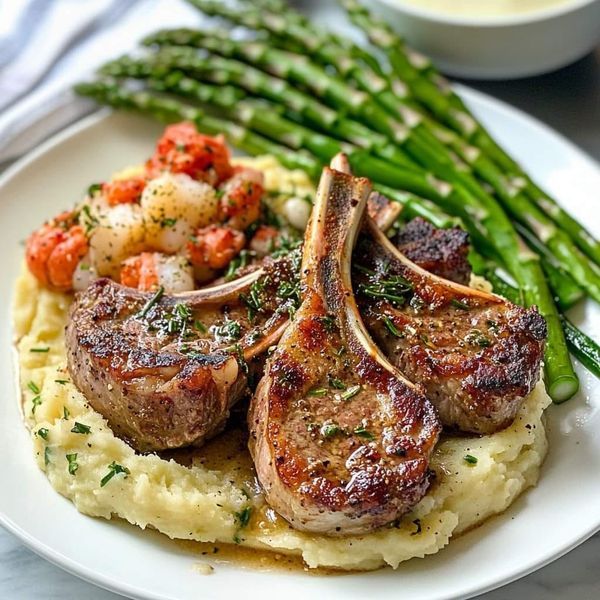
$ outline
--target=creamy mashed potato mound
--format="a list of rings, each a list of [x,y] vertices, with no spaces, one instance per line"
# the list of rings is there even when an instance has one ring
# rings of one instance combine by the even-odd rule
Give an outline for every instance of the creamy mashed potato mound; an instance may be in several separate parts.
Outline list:
[[[143,528],[152,527],[172,538],[209,542],[238,543],[244,546],[302,556],[308,567],[331,567],[343,569],[374,569],[387,565],[397,567],[400,562],[438,552],[456,535],[505,510],[522,491],[536,483],[547,448],[542,412],[550,402],[541,381],[524,403],[513,424],[503,431],[486,437],[444,437],[437,446],[431,465],[437,475],[427,495],[399,523],[364,536],[337,538],[297,532],[266,505],[258,487],[243,435],[239,430],[228,431],[201,449],[183,452],[178,461],[153,455],[139,455],[113,434],[104,418],[93,410],[68,377],[64,344],[64,330],[72,297],[41,288],[25,267],[15,286],[14,315],[24,416],[30,431],[36,460],[55,490],[71,500],[82,514],[110,519],[117,516]],[[311,184],[303,173],[286,171],[268,156],[239,161],[265,172],[267,189],[310,194]],[[479,279],[473,285],[487,285]]]

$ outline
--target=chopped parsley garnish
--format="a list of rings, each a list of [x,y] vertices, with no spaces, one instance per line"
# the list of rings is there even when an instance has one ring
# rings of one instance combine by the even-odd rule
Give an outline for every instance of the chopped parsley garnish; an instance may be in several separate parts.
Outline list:
[[[208,329],[200,320],[195,320],[194,323],[194,329],[202,333],[207,333]]]
[[[328,375],[328,380],[329,386],[335,389],[343,390],[347,389],[345,385],[340,379],[329,376]]]
[[[91,428],[88,426],[84,424],[80,423],[76,421],[73,427],[70,431],[74,433],[87,435],[91,433]]]
[[[478,330],[474,329],[469,332],[465,337],[465,341],[469,344],[478,346],[482,348],[490,347],[491,342],[483,333]]]
[[[63,419],[67,420],[70,416],[70,412],[69,409],[65,406],[63,406]]]
[[[414,309],[416,311],[420,310],[425,306],[425,302],[424,301],[421,297],[416,294],[411,298],[409,303],[410,307]]]
[[[354,385],[349,388],[340,395],[341,399],[345,401],[349,400],[355,396],[362,390],[362,386],[360,385]]]
[[[38,395],[32,398],[32,414],[35,414],[37,408],[42,402],[41,396],[39,395]]]
[[[451,305],[458,309],[463,310],[469,310],[470,306],[466,303],[462,301],[456,299],[452,299],[451,301]]]
[[[278,244],[276,248],[271,255],[274,258],[282,257],[288,254],[292,251],[300,247],[302,243],[302,239],[300,238],[295,239],[285,236],[281,236],[278,240]]]
[[[391,334],[399,338],[403,337],[403,335],[398,329],[390,317],[384,315],[383,320],[384,324]]]
[[[172,227],[177,223],[177,219],[175,218],[163,218],[160,222],[160,227],[163,228],[168,227]]]
[[[44,463],[47,467],[50,462],[50,455],[51,451],[49,447],[46,447],[44,453]]]
[[[242,328],[239,322],[235,320],[230,320],[223,323],[222,325],[213,327],[213,331],[216,339],[220,342],[231,342],[240,339],[242,332]]]
[[[247,306],[248,312],[248,318],[252,321],[257,313],[262,312],[263,308],[262,300],[261,296],[264,288],[264,283],[258,280],[251,284],[248,294],[240,294],[240,300]]]
[[[88,196],[93,197],[94,195],[102,190],[102,184],[100,183],[95,183],[91,185],[88,188],[87,192]]]
[[[167,333],[172,334],[179,333],[183,333],[190,322],[192,318],[192,313],[190,308],[186,304],[178,303],[174,305],[172,312],[165,318]]]
[[[32,381],[29,381],[27,385],[27,386],[34,394],[39,395],[41,392],[39,386]]]
[[[314,388],[308,391],[308,396],[317,397],[322,397],[326,395],[328,391],[326,388]]]
[[[320,430],[321,435],[326,438],[330,438],[336,435],[344,432],[342,428],[338,425],[334,423],[327,423],[323,424]]]
[[[399,275],[388,276],[385,280],[376,274],[358,266],[357,268],[363,272],[367,272],[371,278],[371,282],[366,284],[359,284],[359,292],[371,298],[379,299],[381,298],[386,299],[395,304],[403,305],[413,289],[413,285],[406,279]]]
[[[239,512],[235,512],[235,516],[238,523],[238,532],[235,533],[233,537],[233,541],[237,544],[241,543],[241,539],[239,535],[239,531],[247,526],[251,518],[252,508],[248,506],[243,509]]]
[[[243,372],[247,374],[249,369],[243,353],[243,350],[241,344],[237,343],[225,349],[227,351],[235,355],[239,365]]]
[[[370,432],[363,426],[361,425],[362,426],[357,426],[353,431],[354,434],[360,437],[368,440],[372,440],[374,439],[374,435]]]
[[[97,217],[91,213],[90,206],[86,204],[82,207],[81,211],[82,219],[80,219],[85,229],[85,233],[88,234],[100,223]]]
[[[292,299],[294,308],[298,307],[300,303],[300,289],[299,282],[295,283],[295,284],[288,281],[282,281],[279,286],[276,293],[277,297],[283,300]]]
[[[425,345],[427,347],[431,349],[436,349],[436,347],[430,339],[426,334],[421,333],[418,337]]]
[[[108,467],[109,471],[102,479],[99,486],[104,487],[116,474],[124,474],[125,478],[130,474],[130,470],[128,468],[118,464],[114,460]]]
[[[477,458],[469,454],[468,454],[464,456],[465,463],[466,462],[471,465],[473,465],[477,464],[478,460]]]
[[[69,380],[63,379],[55,379],[54,382],[61,385],[65,385],[65,384],[69,383]]]
[[[40,347],[38,348],[32,348],[31,347],[30,352],[35,353],[45,353],[49,352],[50,348],[48,347]]]
[[[75,475],[76,471],[78,470],[79,466],[77,462],[77,458],[78,454],[76,453],[71,453],[73,454],[68,454],[66,455],[66,459],[68,463],[68,470],[69,474],[74,475]]]
[[[243,528],[247,526],[250,520],[252,508],[248,506],[243,509],[239,512],[235,513],[236,518],[237,518],[240,528]]]
[[[138,314],[138,318],[145,318],[148,313],[160,300],[164,294],[164,287],[160,286],[153,296],[149,299]]]
[[[36,435],[37,435],[43,439],[46,440],[48,439],[49,430],[46,428],[42,428],[44,427],[37,429]]]
[[[320,321],[323,325],[326,331],[329,332],[334,332],[336,329],[336,322],[333,316],[328,315],[326,316],[320,317]]]
[[[239,255],[230,261],[229,265],[224,277],[227,282],[235,278],[238,270],[245,267],[249,264],[250,258],[254,257],[257,253],[246,249],[240,251]]]

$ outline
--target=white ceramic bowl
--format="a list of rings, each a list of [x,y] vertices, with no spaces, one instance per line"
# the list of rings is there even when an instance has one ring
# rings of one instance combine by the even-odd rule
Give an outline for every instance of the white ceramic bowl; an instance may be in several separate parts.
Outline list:
[[[544,73],[569,64],[592,50],[600,41],[600,0],[569,0],[549,8],[504,16],[474,16],[454,15],[422,8],[401,0],[372,0],[372,6],[400,33],[410,46],[430,57],[440,70],[448,74],[466,78],[499,79],[517,78]]]

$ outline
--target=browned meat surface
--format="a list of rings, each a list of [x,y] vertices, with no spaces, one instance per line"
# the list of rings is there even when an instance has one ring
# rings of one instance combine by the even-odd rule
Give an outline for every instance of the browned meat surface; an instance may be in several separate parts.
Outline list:
[[[440,432],[440,424],[434,409],[418,387],[412,384],[384,358],[365,330],[352,293],[350,274],[351,255],[370,188],[366,181],[325,168],[305,241],[302,268],[302,303],[267,364],[265,373],[252,400],[249,413],[250,448],[268,503],[297,529],[343,535],[368,531],[396,519],[421,499],[429,484],[429,459]]]
[[[525,396],[529,394],[538,380],[546,333],[546,323],[536,309],[524,309],[494,295],[477,291],[434,276],[409,262],[372,224],[356,252],[354,283],[360,309],[368,329],[389,359],[411,380],[423,385],[430,400],[434,403],[445,427],[487,435],[511,423]]]
[[[232,406],[246,391],[248,365],[281,335],[297,292],[287,283],[295,279],[301,253],[296,251],[282,258],[265,262],[262,269],[232,283],[195,292],[170,296],[138,292],[107,279],[98,280],[76,298],[72,306],[66,337],[68,365],[74,382],[95,409],[106,417],[112,429],[139,451],[154,451],[190,445],[199,445],[222,429]]]
[[[467,285],[470,277],[471,269],[467,256],[469,251],[469,235],[459,227],[440,229],[435,227],[420,217],[416,217],[404,225],[393,241],[401,252],[413,262],[422,268],[443,278]]]

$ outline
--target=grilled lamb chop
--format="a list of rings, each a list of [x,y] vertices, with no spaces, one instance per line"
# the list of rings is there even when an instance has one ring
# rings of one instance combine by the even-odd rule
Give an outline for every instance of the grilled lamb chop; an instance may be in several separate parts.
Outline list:
[[[420,382],[437,409],[445,427],[481,434],[489,434],[510,424],[525,397],[538,381],[546,334],[546,322],[535,308],[525,309],[495,295],[486,293],[445,280],[418,267],[397,250],[372,222],[368,221],[363,240],[356,252],[354,282],[360,310],[367,327],[386,355],[411,380]]]
[[[155,451],[189,445],[199,445],[222,429],[229,414],[230,407],[247,391],[247,363],[278,340],[287,322],[290,297],[289,282],[296,280],[301,251],[297,250],[282,259],[266,261],[261,269],[233,282],[193,292],[173,295],[149,294],[125,287],[107,279],[100,279],[77,296],[72,306],[66,333],[68,366],[74,382],[95,409],[106,417],[112,429],[139,451]],[[287,290],[285,297],[281,295],[282,282]]]
[[[440,432],[440,424],[434,409],[418,387],[412,384],[386,360],[366,332],[353,297],[350,275],[351,254],[370,190],[368,181],[325,168],[305,238],[302,268],[302,303],[270,359],[249,409],[250,450],[268,502],[297,529],[343,535],[360,533],[384,525],[406,512],[423,496],[429,484],[429,459]]]
[[[469,234],[459,227],[440,229],[435,227],[419,216],[406,223],[393,240],[400,252],[410,260],[425,270],[448,280],[467,285],[470,279],[471,267],[468,261],[469,243]]]

